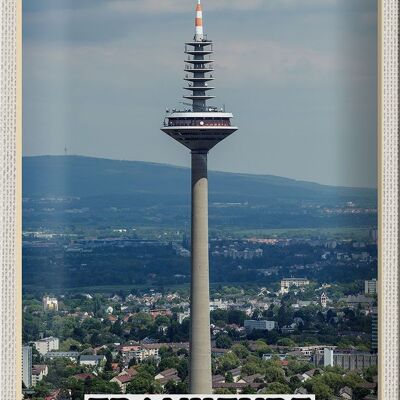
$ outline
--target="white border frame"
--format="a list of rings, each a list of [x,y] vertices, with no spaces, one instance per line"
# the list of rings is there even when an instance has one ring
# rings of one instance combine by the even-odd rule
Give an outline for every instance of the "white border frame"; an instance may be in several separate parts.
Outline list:
[[[22,98],[21,79],[22,26],[21,22],[22,12],[22,0],[0,0],[0,83],[1,87],[0,100],[0,244],[0,322],[1,330],[0,337],[1,341],[0,352],[0,396],[2,400],[17,400],[22,399],[22,356],[21,352],[22,330],[21,318],[22,312],[22,272],[21,253],[22,229],[21,173],[22,169],[21,134],[22,113],[21,102]]]
[[[1,87],[0,104],[0,242],[0,319],[1,323],[0,370],[0,395],[2,400],[17,400],[22,398],[21,389],[21,228],[21,100],[22,96],[21,85],[21,17],[21,0],[0,0],[0,83]],[[398,168],[399,161],[398,124],[398,79],[399,56],[398,52],[399,30],[399,7],[398,0],[378,0],[379,4],[379,61],[379,80],[378,101],[379,105],[378,128],[379,209],[379,320],[379,400],[398,400],[400,396],[400,339],[399,274],[398,263],[399,257]]]
[[[399,177],[398,173],[399,163],[398,117],[399,107],[399,54],[398,50],[399,34],[399,0],[380,0],[378,14],[378,41],[379,45],[378,60],[378,102],[379,106],[378,121],[378,144],[379,208],[379,243],[378,247],[379,257],[378,277],[379,285],[378,335],[379,369],[378,373],[379,385],[379,399],[384,400],[400,399],[400,374],[399,361],[400,353],[399,342],[400,338],[399,331],[400,314],[399,299],[399,211]]]

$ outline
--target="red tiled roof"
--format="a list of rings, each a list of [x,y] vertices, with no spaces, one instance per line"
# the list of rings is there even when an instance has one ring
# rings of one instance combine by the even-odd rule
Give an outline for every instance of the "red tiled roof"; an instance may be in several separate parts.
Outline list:
[[[74,378],[78,380],[94,379],[95,377],[96,376],[90,373],[82,373],[80,374],[73,375],[73,379]]]

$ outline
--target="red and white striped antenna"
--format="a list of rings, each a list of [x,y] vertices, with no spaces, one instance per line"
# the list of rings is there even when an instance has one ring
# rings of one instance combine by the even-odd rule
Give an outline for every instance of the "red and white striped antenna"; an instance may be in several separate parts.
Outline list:
[[[195,30],[195,41],[202,41],[204,37],[203,24],[203,20],[202,9],[201,0],[198,0],[196,8]]]

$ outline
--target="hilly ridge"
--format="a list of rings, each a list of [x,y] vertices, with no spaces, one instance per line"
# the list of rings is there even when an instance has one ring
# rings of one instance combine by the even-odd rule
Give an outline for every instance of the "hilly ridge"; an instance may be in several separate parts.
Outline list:
[[[24,204],[23,217],[24,229],[48,229],[62,232],[79,227],[84,231],[88,229],[103,230],[123,226],[188,229],[190,218],[190,169],[168,165],[134,161],[122,161],[76,156],[39,156],[23,158],[23,190]],[[209,171],[210,229],[237,229],[351,227],[368,227],[376,225],[376,190],[328,186],[273,176],[241,174]],[[343,212],[351,201],[360,211]]]
[[[52,195],[85,197],[98,196],[123,196],[138,195],[173,196],[187,198],[190,187],[190,169],[168,165],[135,161],[123,161],[77,156],[37,156],[23,158],[23,197],[46,196]],[[357,200],[373,204],[376,200],[376,190],[371,189],[336,187],[301,181],[269,175],[252,175],[210,171],[209,175],[210,185],[210,196],[212,201],[228,201],[233,202],[246,200],[285,199],[309,200],[328,199]]]

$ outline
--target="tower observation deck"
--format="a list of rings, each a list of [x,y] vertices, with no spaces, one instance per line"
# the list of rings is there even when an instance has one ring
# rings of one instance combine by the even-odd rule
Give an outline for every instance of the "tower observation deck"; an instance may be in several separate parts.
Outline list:
[[[185,52],[187,56],[184,69],[186,73],[184,80],[187,85],[183,88],[189,92],[183,98],[193,103],[185,103],[188,107],[182,111],[174,109],[166,115],[162,129],[167,134],[191,150],[206,153],[218,143],[236,131],[238,127],[232,126],[231,122],[233,115],[222,108],[207,105],[207,101],[216,98],[211,93],[214,88],[208,84],[214,80],[213,74],[214,70],[213,49],[213,42],[204,35],[203,30],[202,8],[199,0],[196,9],[196,32],[193,40],[185,43]]]
[[[224,109],[208,105],[207,101],[215,97],[210,93],[214,88],[208,84],[214,80],[213,74],[214,66],[212,57],[213,51],[213,42],[204,35],[201,0],[197,0],[195,27],[195,35],[193,39],[185,44],[185,52],[187,56],[184,69],[186,73],[184,80],[187,85],[183,88],[189,92],[184,98],[192,103],[183,103],[190,107],[188,109],[167,111],[162,131],[191,150],[192,168],[191,256],[191,284],[190,307],[191,312],[190,335],[189,368],[189,392],[193,394],[212,394],[209,291],[208,217],[208,193],[207,156],[210,149],[230,135],[239,129],[231,124],[233,116]]]

